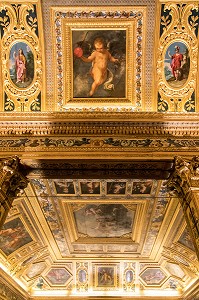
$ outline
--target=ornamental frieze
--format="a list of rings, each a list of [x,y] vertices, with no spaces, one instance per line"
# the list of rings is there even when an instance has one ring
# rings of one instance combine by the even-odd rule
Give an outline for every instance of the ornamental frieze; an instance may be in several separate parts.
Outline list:
[[[149,138],[141,139],[137,138],[131,139],[115,139],[111,137],[103,139],[104,138],[86,138],[88,137],[76,138],[70,137],[68,138],[64,137],[62,138],[50,137],[37,138],[28,136],[30,137],[14,138],[0,138],[0,150],[2,151],[7,149],[15,151],[17,148],[17,151],[22,151],[26,148],[31,148],[31,152],[32,151],[39,149],[43,150],[56,148],[56,151],[61,151],[64,149],[70,150],[72,147],[74,152],[75,149],[84,148],[82,149],[89,148],[93,149],[100,148],[103,152],[103,149],[114,149],[115,151],[123,149],[124,150],[131,150],[137,151],[139,148],[147,150],[148,149],[161,149],[165,151],[171,151],[175,149],[182,150],[190,149],[189,150],[199,149],[199,139],[185,139],[171,138],[163,139]]]

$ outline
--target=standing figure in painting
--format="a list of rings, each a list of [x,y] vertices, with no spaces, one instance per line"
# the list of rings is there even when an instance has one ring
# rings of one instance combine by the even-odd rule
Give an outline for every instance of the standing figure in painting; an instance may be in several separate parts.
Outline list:
[[[19,49],[18,52],[18,56],[15,51],[14,54],[14,56],[16,68],[16,73],[17,79],[16,83],[20,83],[18,82],[24,83],[26,79],[26,58],[24,54],[22,49]]]
[[[108,68],[108,62],[118,63],[119,61],[118,59],[113,57],[107,49],[106,49],[104,40],[103,39],[99,37],[94,40],[94,45],[95,49],[90,56],[86,57],[83,56],[83,50],[82,52],[82,56],[78,55],[75,54],[77,52],[73,51],[76,56],[81,58],[84,62],[92,62],[92,67],[90,73],[93,79],[93,81],[89,94],[90,97],[92,97],[94,93],[99,86],[104,83],[104,88],[108,90],[110,90],[114,89],[114,85],[112,83],[113,78],[113,74]]]
[[[100,281],[99,283],[103,285],[113,285],[114,280],[113,275],[111,272],[111,268],[110,271],[107,267],[106,269],[104,269],[100,272],[99,276],[100,274]]]
[[[175,46],[175,52],[172,56],[170,53],[170,51],[168,51],[168,54],[169,56],[172,60],[171,65],[172,73],[175,79],[175,81],[177,81],[181,79],[182,77],[182,69],[181,67],[183,59],[183,54],[180,53],[180,48],[179,46]]]

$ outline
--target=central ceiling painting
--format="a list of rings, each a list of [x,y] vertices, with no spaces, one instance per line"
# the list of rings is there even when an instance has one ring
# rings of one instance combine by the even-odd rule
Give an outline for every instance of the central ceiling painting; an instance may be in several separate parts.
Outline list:
[[[134,212],[128,209],[122,204],[88,204],[82,208],[74,213],[75,218],[77,226],[78,232],[88,235],[90,237],[98,237],[102,238],[107,237],[120,237],[126,234],[131,232],[132,225],[134,216]]]

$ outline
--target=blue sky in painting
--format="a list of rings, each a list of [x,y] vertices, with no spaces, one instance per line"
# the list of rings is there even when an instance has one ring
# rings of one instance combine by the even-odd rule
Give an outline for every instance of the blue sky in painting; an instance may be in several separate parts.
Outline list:
[[[180,53],[184,54],[183,55],[186,53],[187,45],[182,42],[177,41],[173,43],[166,49],[164,60],[164,64],[165,74],[166,80],[171,79],[169,78],[173,77],[171,70],[171,59],[168,54],[169,51],[171,56],[172,55],[175,53],[175,46],[179,46],[180,48]]]

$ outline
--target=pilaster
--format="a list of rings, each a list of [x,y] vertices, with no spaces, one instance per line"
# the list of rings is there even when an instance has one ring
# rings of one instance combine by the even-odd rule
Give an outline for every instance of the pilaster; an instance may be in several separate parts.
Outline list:
[[[168,182],[168,186],[170,190],[174,192],[178,197],[182,206],[183,212],[193,240],[195,247],[196,253],[199,259],[199,157],[195,156],[190,160],[177,156],[175,159],[174,167],[174,171],[171,177]]]
[[[12,157],[5,158],[0,160],[0,228],[1,228],[12,205],[13,201],[18,194],[27,186],[28,182],[28,181],[25,176],[24,176],[20,170],[20,167],[19,158],[16,156]]]

